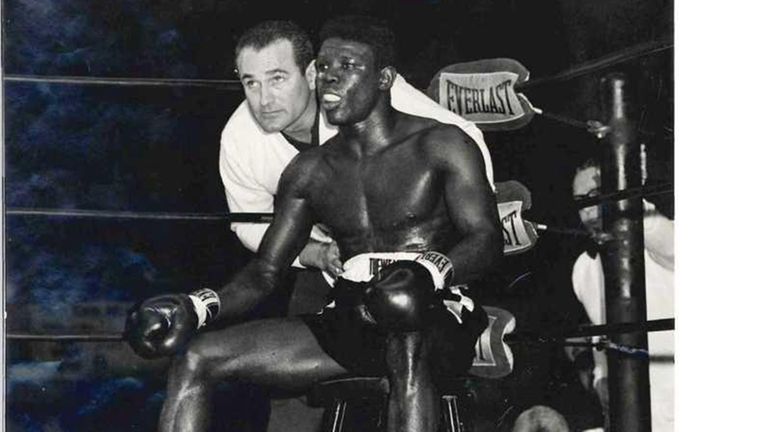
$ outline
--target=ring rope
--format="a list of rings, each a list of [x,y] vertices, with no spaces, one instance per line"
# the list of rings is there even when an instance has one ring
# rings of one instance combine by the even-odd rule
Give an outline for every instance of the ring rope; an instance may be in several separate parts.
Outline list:
[[[609,340],[606,335],[636,332],[640,331],[653,332],[674,330],[675,319],[662,319],[633,323],[620,323],[600,325],[580,326],[577,331],[565,331],[574,335],[562,335],[558,336],[540,335],[531,332],[523,333],[517,333],[505,337],[504,341],[508,344],[558,344],[563,346],[586,347],[618,352],[623,354],[651,360],[653,359],[648,350],[619,343]],[[570,340],[570,339],[590,336],[602,336],[598,341]]]
[[[570,126],[590,132],[592,131],[592,127],[589,121],[581,121],[561,114],[557,114],[545,111],[541,109],[536,109],[535,112],[545,118]]]
[[[57,335],[51,334],[39,334],[17,333],[9,333],[5,335],[7,340],[18,340],[36,342],[120,342],[125,341],[123,333],[93,334],[61,334]]]
[[[639,356],[645,358],[650,358],[649,350],[623,344],[619,344],[611,341],[605,337],[601,337],[597,342],[573,341],[566,340],[561,344],[564,346],[581,347],[594,348],[600,351],[605,350],[610,351],[614,351],[633,356]]]
[[[227,213],[176,213],[120,211],[73,209],[25,208],[11,208],[6,210],[6,215],[13,216],[35,216],[80,218],[138,220],[194,221],[221,221],[251,223],[271,223],[273,219],[273,213],[257,213],[249,212]],[[591,236],[586,230],[558,227],[537,223],[535,225],[536,230],[558,234],[581,236]]]
[[[3,81],[12,82],[66,84],[99,85],[132,86],[180,86],[214,88],[230,90],[240,90],[240,84],[237,80],[229,79],[205,79],[106,77],[42,75],[7,74],[3,77]],[[672,39],[662,39],[638,44],[580,64],[553,75],[527,81],[517,86],[518,91],[540,86],[548,83],[565,81],[585,74],[604,69],[613,65],[673,48],[674,44]]]
[[[519,332],[505,336],[505,343],[514,343],[527,341],[548,342],[552,342],[572,338],[592,336],[600,336],[638,332],[642,331],[649,332],[667,331],[675,329],[675,318],[668,318],[636,322],[616,323],[597,325],[583,325],[576,328],[549,331],[540,333],[530,332]]]
[[[533,111],[544,118],[576,128],[580,129],[593,135],[600,139],[609,131],[609,127],[606,126],[595,120],[591,120],[583,121],[575,119],[571,117],[542,110],[541,108],[532,107]],[[656,134],[651,131],[637,127],[635,132],[647,137],[652,137]]]
[[[671,49],[675,46],[672,39],[662,39],[638,44],[580,64],[553,75],[531,80],[517,85],[516,90],[520,91],[552,82],[559,82],[564,81],[596,71],[601,70],[620,63]]]
[[[71,76],[55,76],[9,74],[3,77],[3,81],[14,82],[58,84],[94,85],[129,86],[148,86],[157,87],[161,86],[180,87],[180,86],[191,87],[214,88],[226,90],[240,90],[241,86],[240,82],[236,80],[212,79],[157,78],[107,77]]]
[[[110,219],[151,220],[183,220],[206,221],[227,221],[236,222],[269,223],[273,221],[273,213],[186,213],[164,212],[147,212],[100,210],[72,209],[28,208],[10,208],[6,210],[6,215],[15,216],[39,216],[85,218]]]
[[[674,330],[674,318],[637,322],[619,323],[599,325],[586,325],[575,328],[549,332],[542,334],[536,334],[531,332],[517,333],[505,336],[504,341],[508,343],[564,343],[564,339],[589,336],[600,336],[644,331],[650,332]],[[116,342],[125,340],[123,333],[83,334],[40,334],[18,333],[7,333],[5,339],[38,342]],[[586,343],[584,342],[567,342],[571,343]]]
[[[617,201],[642,197],[647,197],[673,193],[674,191],[672,183],[660,183],[662,184],[648,185],[625,189],[620,191],[603,194],[593,197],[584,198],[574,201],[578,209],[589,207],[608,201]]]
[[[39,216],[107,219],[154,220],[185,220],[242,222],[251,223],[270,223],[273,219],[273,213],[237,212],[232,213],[146,212],[78,209],[24,208],[7,208],[5,214],[9,216]],[[575,205],[579,208],[583,208],[593,206],[605,201],[612,201],[674,193],[673,184],[669,183],[631,188],[594,197],[580,199],[575,201]],[[553,227],[542,224],[535,224],[538,229],[544,231],[549,231],[580,235],[582,231],[573,229]]]

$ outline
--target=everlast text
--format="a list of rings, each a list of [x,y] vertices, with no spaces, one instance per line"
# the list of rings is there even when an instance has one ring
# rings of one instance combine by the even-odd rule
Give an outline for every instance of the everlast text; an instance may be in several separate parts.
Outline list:
[[[466,87],[459,85],[452,81],[447,79],[446,82],[446,93],[445,95],[447,104],[446,108],[455,113],[462,116],[467,114],[484,113],[511,115],[517,115],[512,102],[516,97],[514,87],[514,80],[509,79],[487,88],[480,88]]]

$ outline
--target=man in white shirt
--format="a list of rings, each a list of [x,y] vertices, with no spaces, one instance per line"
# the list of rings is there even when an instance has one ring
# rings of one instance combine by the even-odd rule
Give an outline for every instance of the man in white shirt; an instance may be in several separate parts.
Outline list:
[[[644,201],[644,245],[647,315],[648,320],[674,318],[674,253],[673,240],[674,222],[656,210],[651,203]],[[674,430],[674,360],[674,331],[649,333],[651,407],[653,432],[668,432]],[[606,324],[605,305],[604,276],[600,255],[584,251],[575,262],[572,274],[573,288],[578,299],[583,305],[592,324]],[[576,199],[597,196],[600,192],[600,169],[594,161],[590,161],[578,169],[573,181],[573,194]],[[606,357],[603,352],[594,351],[595,367],[593,373],[593,385],[606,410],[608,398]],[[601,213],[598,205],[578,210],[581,220],[593,237],[599,241],[602,227]]]
[[[219,166],[230,212],[272,212],[274,197],[280,175],[291,159],[301,150],[322,144],[337,133],[336,127],[329,124],[318,106],[315,91],[315,66],[312,62],[313,47],[306,33],[293,23],[285,21],[264,22],[245,32],[239,41],[235,51],[239,78],[242,82],[246,98],[233,113],[222,131]],[[436,119],[440,122],[457,125],[477,143],[483,155],[488,181],[494,187],[491,159],[481,132],[474,124],[443,108],[398,76],[391,90],[391,104],[395,109],[408,114]],[[315,227],[311,240],[294,263],[298,267],[315,267],[334,275],[339,274],[341,265],[336,245],[323,231],[322,227]],[[267,228],[266,224],[233,223],[231,227],[243,244],[252,251],[256,251]],[[247,62],[260,65],[258,76],[239,73]]]

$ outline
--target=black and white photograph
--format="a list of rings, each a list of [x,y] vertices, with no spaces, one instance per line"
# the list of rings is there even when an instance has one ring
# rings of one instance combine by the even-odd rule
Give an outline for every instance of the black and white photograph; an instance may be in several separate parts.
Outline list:
[[[674,52],[674,0],[283,0],[272,2],[240,0],[2,0],[4,430],[10,432],[369,432],[674,432],[676,418],[675,326],[680,304],[675,298],[675,207]]]

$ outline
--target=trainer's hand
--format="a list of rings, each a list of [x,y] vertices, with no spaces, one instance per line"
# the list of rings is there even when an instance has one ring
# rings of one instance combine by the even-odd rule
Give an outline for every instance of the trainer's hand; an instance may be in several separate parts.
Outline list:
[[[198,320],[193,304],[188,295],[178,294],[171,294],[151,298],[137,305],[130,310],[126,320],[125,336],[129,344],[137,354],[148,359],[157,358],[174,354],[185,347],[190,338],[195,334],[197,328]]]
[[[338,247],[336,241],[326,242],[322,242],[311,240],[302,251],[299,258],[300,263],[307,267],[314,267],[327,272],[335,276],[340,275],[343,271],[343,265],[341,261]]]

